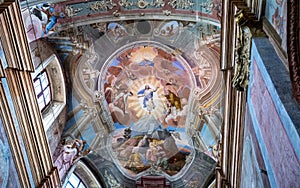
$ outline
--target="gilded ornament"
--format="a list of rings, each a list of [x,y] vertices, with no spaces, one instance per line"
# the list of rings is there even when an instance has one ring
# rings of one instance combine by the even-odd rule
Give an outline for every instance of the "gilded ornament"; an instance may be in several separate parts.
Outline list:
[[[167,10],[165,10],[163,11],[164,15],[168,16],[171,15],[171,11]]]
[[[106,11],[107,9],[111,9],[110,10],[117,6],[117,5],[115,2],[114,4],[112,0],[107,1],[103,0],[104,1],[96,1],[91,5],[89,7],[90,10],[97,11],[97,12],[102,11]]]
[[[149,2],[146,0],[139,0],[135,2],[134,2],[127,0],[121,0],[120,2],[119,0],[119,5],[125,8],[135,9],[133,8],[137,7],[141,9],[144,9],[148,7],[149,6],[158,8],[160,7],[164,7],[165,5],[165,1],[163,0],[154,0],[156,1],[152,0],[153,1]]]
[[[148,3],[148,2],[144,0],[140,0],[137,2],[137,6],[141,9],[145,9],[147,7]]]
[[[171,8],[180,9],[190,9],[196,4],[192,1],[188,0],[172,0],[167,3],[171,6],[173,7]]]
[[[75,9],[71,6],[66,6],[65,11],[66,15],[69,17],[71,17],[76,16],[78,12],[82,11],[83,8],[79,8]]]
[[[248,25],[252,23],[250,21],[249,19],[243,10],[240,10],[235,16],[235,20],[238,25],[238,32],[237,43],[235,49],[235,73],[232,81],[233,87],[240,91],[245,91],[248,85],[249,79],[249,71],[251,52],[251,44],[252,36],[251,31]]]

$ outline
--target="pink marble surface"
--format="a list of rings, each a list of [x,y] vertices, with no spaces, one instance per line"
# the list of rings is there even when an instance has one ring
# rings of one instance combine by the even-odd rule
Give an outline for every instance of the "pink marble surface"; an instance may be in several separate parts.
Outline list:
[[[253,105],[257,120],[259,124],[259,128],[264,141],[269,159],[278,187],[287,188],[295,187],[299,187],[300,183],[300,164],[290,140],[284,128],[277,111],[276,110],[274,103],[262,77],[261,73],[255,61],[254,62],[253,81],[253,85],[251,89],[251,101]]]

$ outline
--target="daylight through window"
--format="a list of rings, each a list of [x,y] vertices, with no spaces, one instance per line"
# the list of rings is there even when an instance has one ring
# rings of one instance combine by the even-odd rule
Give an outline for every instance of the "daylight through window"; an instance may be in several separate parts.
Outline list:
[[[46,71],[42,71],[34,80],[34,83],[35,93],[37,97],[38,105],[41,111],[45,110],[48,104],[49,106],[51,99],[51,94],[50,85]]]

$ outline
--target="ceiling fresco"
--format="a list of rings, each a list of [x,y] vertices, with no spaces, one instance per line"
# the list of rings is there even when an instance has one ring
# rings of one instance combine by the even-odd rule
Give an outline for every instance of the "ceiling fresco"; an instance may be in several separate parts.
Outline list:
[[[184,21],[185,20],[196,21],[200,19],[211,24],[218,23],[221,19],[221,0],[182,0],[178,1],[174,0],[170,1],[160,0],[134,0],[108,1],[104,0],[98,1],[85,1],[79,0],[61,1],[59,0],[54,2],[48,1],[19,1],[23,9],[22,12],[25,23],[25,27],[28,32],[28,37],[29,41],[39,38],[70,28],[70,24],[74,27],[90,24],[97,24],[99,21],[99,17],[106,22],[118,20],[136,20],[132,15],[139,15],[141,19],[147,19],[170,20],[175,19]]]
[[[139,25],[141,21],[127,23],[121,22],[111,22],[106,24],[106,33],[95,41],[73,66],[75,71],[73,95],[77,93],[82,103],[83,97],[88,110],[92,110],[95,117],[99,116],[101,124],[107,129],[108,133],[100,138],[106,140],[101,147],[95,145],[94,152],[101,156],[106,152],[106,159],[113,162],[121,173],[134,180],[144,175],[154,174],[163,175],[174,181],[179,179],[190,170],[197,155],[195,148],[216,160],[218,156],[213,152],[213,146],[218,143],[221,118],[220,113],[222,84],[221,77],[218,73],[218,39],[206,34],[210,25],[199,27],[203,30],[202,37],[207,40],[200,40],[192,30],[182,29],[182,23],[175,21],[160,22],[152,21],[143,21],[143,25],[149,26],[141,31]],[[178,34],[187,40],[181,42]]]
[[[163,175],[175,187],[203,186],[210,180],[218,159],[218,153],[214,152],[221,137],[223,81],[219,69],[220,45],[220,28],[217,7],[221,4],[216,1],[139,1],[91,1],[87,2],[75,1],[68,1],[35,5],[23,11],[23,17],[29,40],[33,41],[41,37],[55,48],[65,73],[67,92],[67,120],[62,137],[86,141],[83,151],[89,151],[86,158],[104,178],[107,187],[115,187],[109,183],[112,178],[117,184],[132,187],[132,183],[146,175]],[[39,13],[34,14],[33,9],[46,13],[48,22],[44,22],[38,17]],[[99,15],[103,16],[103,20],[96,19]],[[178,19],[169,17],[176,14]],[[196,21],[195,14],[201,17]],[[158,14],[163,17],[155,19]],[[116,21],[120,16],[124,19]],[[170,11],[169,15],[163,11]],[[185,20],[188,16],[190,21]]]
[[[161,47],[156,46],[153,44],[141,43],[128,47],[112,60],[105,71],[104,88],[105,98],[116,129],[113,134],[112,143],[113,151],[115,151],[122,166],[134,173],[139,173],[149,168],[153,165],[161,167],[167,174],[172,175],[176,174],[185,164],[186,157],[192,153],[191,141],[185,133],[185,127],[188,110],[188,99],[194,84],[192,76],[192,72],[183,60],[167,52]]]
[[[179,127],[185,127],[185,121],[187,113],[187,103],[192,88],[194,87],[192,71],[182,63],[180,59],[158,47],[141,43],[138,47],[131,47],[123,52],[115,58],[107,68],[104,83],[105,98],[108,104],[115,123],[119,123],[123,125],[130,126],[131,122],[136,122],[146,115],[151,115],[161,123],[165,127],[168,125]]]

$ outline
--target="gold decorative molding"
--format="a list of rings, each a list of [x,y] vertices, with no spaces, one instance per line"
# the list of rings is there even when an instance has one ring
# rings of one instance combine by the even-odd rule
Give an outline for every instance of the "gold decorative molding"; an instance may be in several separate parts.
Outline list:
[[[247,88],[248,84],[249,72],[250,58],[251,42],[252,36],[249,27],[244,25],[247,22],[242,12],[239,12],[236,16],[236,21],[239,26],[238,28],[237,43],[235,49],[235,60],[234,58],[235,66],[235,73],[232,81],[233,87],[234,87],[238,90],[243,91]]]
[[[170,0],[168,3],[172,8],[177,9],[188,9],[192,8],[195,4],[193,1],[189,0]]]
[[[90,10],[98,12],[101,11],[107,11],[108,9],[110,10],[117,6],[118,5],[111,0],[103,0],[101,1],[96,1],[91,5],[89,7]]]
[[[134,8],[136,6],[141,9],[144,9],[148,7],[149,6],[157,8],[164,7],[165,5],[165,1],[163,0],[157,0],[149,2],[146,0],[138,0],[135,2],[127,0],[122,0],[118,2],[121,7],[128,8]]]
[[[77,15],[78,12],[79,14],[80,10],[81,12],[83,8],[79,8],[75,9],[71,6],[66,6],[65,11],[66,15],[71,18],[72,17]]]
[[[247,12],[243,10],[239,10],[235,15],[235,21],[237,25],[237,29],[236,34],[237,38],[236,41],[236,45],[234,51],[234,57],[235,71],[234,76],[232,81],[233,87],[240,91],[245,91],[247,88],[249,80],[249,72],[251,53],[251,45],[252,37],[255,36],[265,36],[265,35],[262,31],[260,22],[256,21],[254,17],[252,17]]]

